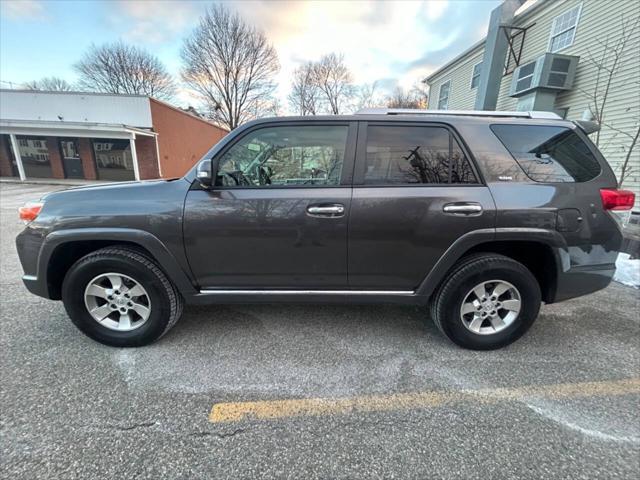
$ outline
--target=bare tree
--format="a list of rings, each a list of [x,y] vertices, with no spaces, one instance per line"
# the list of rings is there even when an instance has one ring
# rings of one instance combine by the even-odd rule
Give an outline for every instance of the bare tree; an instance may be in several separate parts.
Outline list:
[[[337,115],[344,111],[347,105],[353,98],[355,94],[355,89],[352,83],[352,76],[349,70],[344,63],[344,56],[333,53],[323,56],[314,66],[314,82],[322,93],[323,100],[327,102],[329,112],[333,114]]]
[[[24,84],[24,88],[30,90],[53,91],[72,91],[74,87],[65,80],[61,78],[52,76],[53,77],[45,77],[39,80],[35,80],[28,82]]]
[[[368,108],[381,107],[385,103],[378,91],[378,83],[375,81],[369,84],[366,83],[358,87],[356,97],[357,110]]]
[[[220,4],[216,4],[208,9],[191,35],[185,40],[182,51],[183,65],[182,78],[204,101],[214,119],[231,130],[245,122],[272,110],[275,87],[273,79],[279,68],[278,58],[275,50],[268,42],[264,34],[244,22],[238,14],[232,13]]]
[[[596,72],[594,89],[590,91],[579,89],[591,101],[589,108],[596,122],[602,126],[612,83],[621,66],[620,62],[625,52],[625,48],[629,39],[633,34],[640,21],[639,19],[632,23],[623,19],[621,29],[616,31],[614,41],[609,34],[604,39],[600,39],[599,44],[603,46],[601,52],[598,56],[588,51],[587,61],[594,67]],[[600,132],[597,132],[595,140],[596,145],[599,145]]]
[[[622,18],[620,30],[616,30],[615,36],[607,35],[604,39],[600,39],[599,43],[602,47],[600,53],[596,54],[588,51],[587,60],[596,71],[594,88],[590,90],[579,89],[589,101],[589,109],[593,118],[602,128],[596,132],[594,142],[599,146],[603,126],[615,132],[612,138],[616,138],[619,134],[627,138],[627,143],[621,147],[625,153],[625,157],[622,163],[619,178],[620,187],[626,178],[633,173],[630,162],[640,134],[640,106],[635,105],[626,109],[628,116],[636,120],[631,128],[623,129],[606,120],[606,113],[611,89],[620,69],[624,62],[622,60],[628,49],[629,41],[640,24],[640,19],[628,20]],[[640,82],[636,79],[634,83],[640,88]]]
[[[399,86],[386,98],[386,106],[389,108],[400,108],[423,109],[427,107],[428,96],[423,87],[416,85],[410,89],[406,90]]]
[[[291,91],[288,97],[289,103],[292,108],[301,115],[315,115],[320,113],[322,101],[322,92],[319,88],[315,80],[315,64],[312,62],[306,62],[294,71]]]
[[[158,58],[143,49],[120,42],[98,46],[92,45],[81,61],[73,66],[80,76],[78,86],[84,90],[110,93],[133,94],[142,94],[161,99],[169,99],[174,95],[175,86],[172,78]]]

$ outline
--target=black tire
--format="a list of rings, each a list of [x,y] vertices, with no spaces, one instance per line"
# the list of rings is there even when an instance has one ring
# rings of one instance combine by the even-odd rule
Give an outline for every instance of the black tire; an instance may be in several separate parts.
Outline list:
[[[154,261],[141,252],[127,247],[116,246],[101,249],[82,257],[68,271],[62,284],[62,299],[66,310],[73,323],[84,333],[91,338],[106,345],[117,347],[136,347],[150,344],[169,331],[181,316],[183,307],[183,299],[170,281]],[[85,305],[84,293],[90,281],[97,276],[109,272],[116,272],[133,278],[147,291],[151,304],[151,311],[146,321],[140,327],[130,331],[118,331],[107,328],[96,321],[88,311]]]
[[[510,344],[522,336],[531,326],[539,313],[541,298],[540,286],[531,272],[522,264],[506,256],[495,254],[474,254],[463,258],[453,267],[434,295],[430,307],[431,316],[438,329],[452,341],[461,347],[476,350],[489,350],[501,348]],[[504,329],[494,333],[483,335],[472,331],[466,327],[461,317],[461,309],[464,298],[476,285],[494,280],[502,280],[515,286],[520,295],[521,305],[519,313],[513,322]]]

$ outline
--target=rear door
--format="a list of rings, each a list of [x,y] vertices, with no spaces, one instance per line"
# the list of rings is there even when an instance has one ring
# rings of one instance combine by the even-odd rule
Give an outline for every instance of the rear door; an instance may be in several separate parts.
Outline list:
[[[355,122],[312,122],[260,124],[244,133],[221,152],[217,183],[211,190],[193,189],[187,195],[185,206],[184,231],[185,247],[189,262],[200,286],[207,289],[347,289],[347,231],[357,127]]]
[[[437,123],[361,122],[359,129],[352,203],[349,221],[349,286],[354,289],[415,290],[443,254],[459,237],[472,230],[493,228],[495,224],[495,206],[488,188],[482,183],[478,172],[458,136],[449,125]]]

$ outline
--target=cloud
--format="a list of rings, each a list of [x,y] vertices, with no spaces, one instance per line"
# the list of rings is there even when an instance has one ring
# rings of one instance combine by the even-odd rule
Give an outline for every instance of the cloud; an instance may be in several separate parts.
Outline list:
[[[447,8],[449,2],[446,0],[431,0],[426,3],[426,15],[429,20],[437,20],[443,15]]]
[[[33,20],[41,20],[46,18],[45,8],[43,2],[39,0],[1,0],[1,6],[2,14],[8,18],[16,20],[22,19]]]
[[[201,2],[154,0],[118,0],[112,20],[112,24],[121,24],[124,16],[128,23],[127,30],[122,36],[128,41],[152,44],[157,44],[172,41],[188,27],[196,23],[201,9],[205,5]]]
[[[276,78],[280,102],[285,106],[293,72],[302,62],[318,59],[324,54],[333,52],[344,55],[345,62],[353,73],[354,83],[361,84],[377,82],[379,88],[388,92],[398,85],[408,88],[481,38],[490,12],[501,0],[476,1],[472,0],[361,0],[357,1],[287,0],[259,1],[255,0],[231,1],[222,0],[225,6],[241,15],[244,20],[263,32],[276,49],[282,69]],[[167,59],[169,67],[175,74],[180,67],[178,51],[183,39],[197,24],[199,18],[212,2],[192,0],[177,1],[161,0],[117,0],[117,8],[112,8],[112,23],[126,41],[145,44]],[[188,97],[184,91],[179,98],[185,102]]]
[[[227,5],[240,13],[243,18],[264,32],[277,50],[282,68],[278,77],[280,97],[285,102],[293,70],[304,61],[315,60],[325,53],[335,52],[344,54],[345,62],[351,70],[356,84],[371,83],[378,80],[379,89],[390,91],[397,85],[408,88],[481,38],[481,28],[486,22],[490,12],[500,0],[482,2],[466,1],[449,2],[444,0],[404,1],[361,0],[355,1],[256,2],[252,1],[235,2]]]

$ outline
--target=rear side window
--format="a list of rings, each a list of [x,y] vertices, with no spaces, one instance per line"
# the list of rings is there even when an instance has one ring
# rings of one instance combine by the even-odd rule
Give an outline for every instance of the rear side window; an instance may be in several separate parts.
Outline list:
[[[364,183],[373,185],[436,184],[457,183],[455,184],[478,183],[475,175],[467,158],[449,131],[442,127],[396,126],[369,126],[367,130],[366,163]]]
[[[491,129],[506,147],[528,176],[533,180],[539,182],[586,182],[598,176],[601,171],[601,166],[584,141],[572,130],[565,127],[529,125],[492,125]]]

